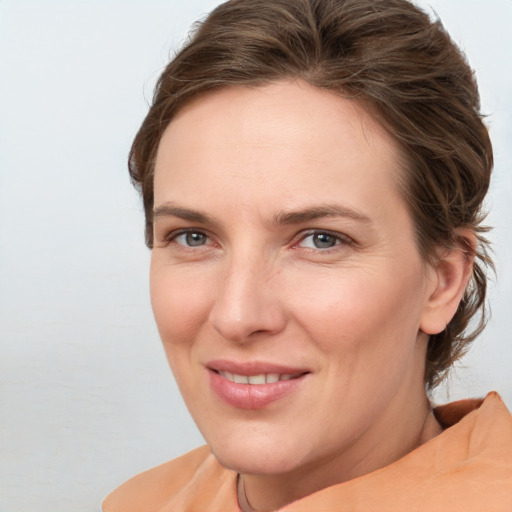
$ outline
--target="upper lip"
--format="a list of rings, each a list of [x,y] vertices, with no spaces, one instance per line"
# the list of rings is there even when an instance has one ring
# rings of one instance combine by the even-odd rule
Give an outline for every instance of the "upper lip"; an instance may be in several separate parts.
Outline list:
[[[308,368],[296,367],[268,362],[260,361],[254,361],[242,362],[230,360],[220,359],[210,361],[205,365],[208,369],[218,372],[228,372],[239,375],[251,376],[263,374],[298,374],[309,373]]]

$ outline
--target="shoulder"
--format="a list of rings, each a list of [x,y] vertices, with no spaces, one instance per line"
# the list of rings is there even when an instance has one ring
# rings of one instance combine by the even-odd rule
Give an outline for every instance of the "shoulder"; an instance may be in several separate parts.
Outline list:
[[[145,510],[157,510],[171,496],[179,492],[193,477],[201,466],[208,462],[208,458],[214,458],[206,445],[192,451],[178,458],[149,470],[130,479],[110,494],[103,503],[103,512],[127,512]]]

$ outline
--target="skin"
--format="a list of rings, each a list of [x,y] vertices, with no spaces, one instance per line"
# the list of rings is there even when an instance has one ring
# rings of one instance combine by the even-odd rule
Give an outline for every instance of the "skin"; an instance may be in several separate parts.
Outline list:
[[[240,504],[248,510],[273,510],[322,488],[355,478],[391,463],[439,433],[423,385],[427,336],[443,329],[454,314],[468,278],[470,264],[460,251],[444,251],[435,269],[425,263],[417,250],[411,217],[396,185],[399,149],[393,138],[355,102],[298,81],[275,83],[258,88],[231,87],[203,95],[180,110],[163,135],[157,155],[155,171],[155,242],[151,264],[151,294],[154,313],[169,362],[192,416],[221,465],[240,473],[248,499]],[[279,363],[307,369],[309,373],[292,393],[258,410],[239,409],[224,402],[212,390],[207,363],[214,359]],[[331,213],[312,218],[311,212],[327,207]],[[332,207],[343,209],[342,215],[332,215]],[[286,215],[298,211],[309,211],[309,215]]]

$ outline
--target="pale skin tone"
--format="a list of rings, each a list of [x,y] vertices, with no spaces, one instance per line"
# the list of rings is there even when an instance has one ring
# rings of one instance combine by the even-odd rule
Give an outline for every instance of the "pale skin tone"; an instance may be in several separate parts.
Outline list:
[[[156,161],[154,243],[151,266],[151,294],[154,313],[170,365],[193,418],[220,463],[241,474],[248,500],[240,499],[242,508],[268,512],[323,488],[369,473],[394,461],[440,433],[424,389],[424,371],[427,336],[442,331],[457,309],[470,273],[471,261],[458,249],[439,251],[440,261],[434,268],[425,263],[416,248],[413,223],[396,183],[399,149],[391,136],[356,103],[300,82],[280,82],[257,88],[233,87],[206,94],[184,107],[172,121],[161,140]],[[211,389],[208,362],[219,358],[243,363],[268,362],[308,370],[294,392],[258,410],[238,408],[220,399]],[[472,244],[472,233],[460,232]]]

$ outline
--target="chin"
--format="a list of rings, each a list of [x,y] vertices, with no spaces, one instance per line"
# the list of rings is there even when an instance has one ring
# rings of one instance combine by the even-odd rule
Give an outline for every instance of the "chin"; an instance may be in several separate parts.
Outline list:
[[[242,443],[234,443],[230,442],[228,446],[214,446],[210,445],[212,452],[222,466],[238,473],[245,474],[271,475],[287,473],[295,469],[301,465],[296,455],[290,457],[291,453],[296,454],[297,450],[290,451],[290,449],[283,447],[283,443],[263,443],[255,443],[254,445],[246,440]]]

